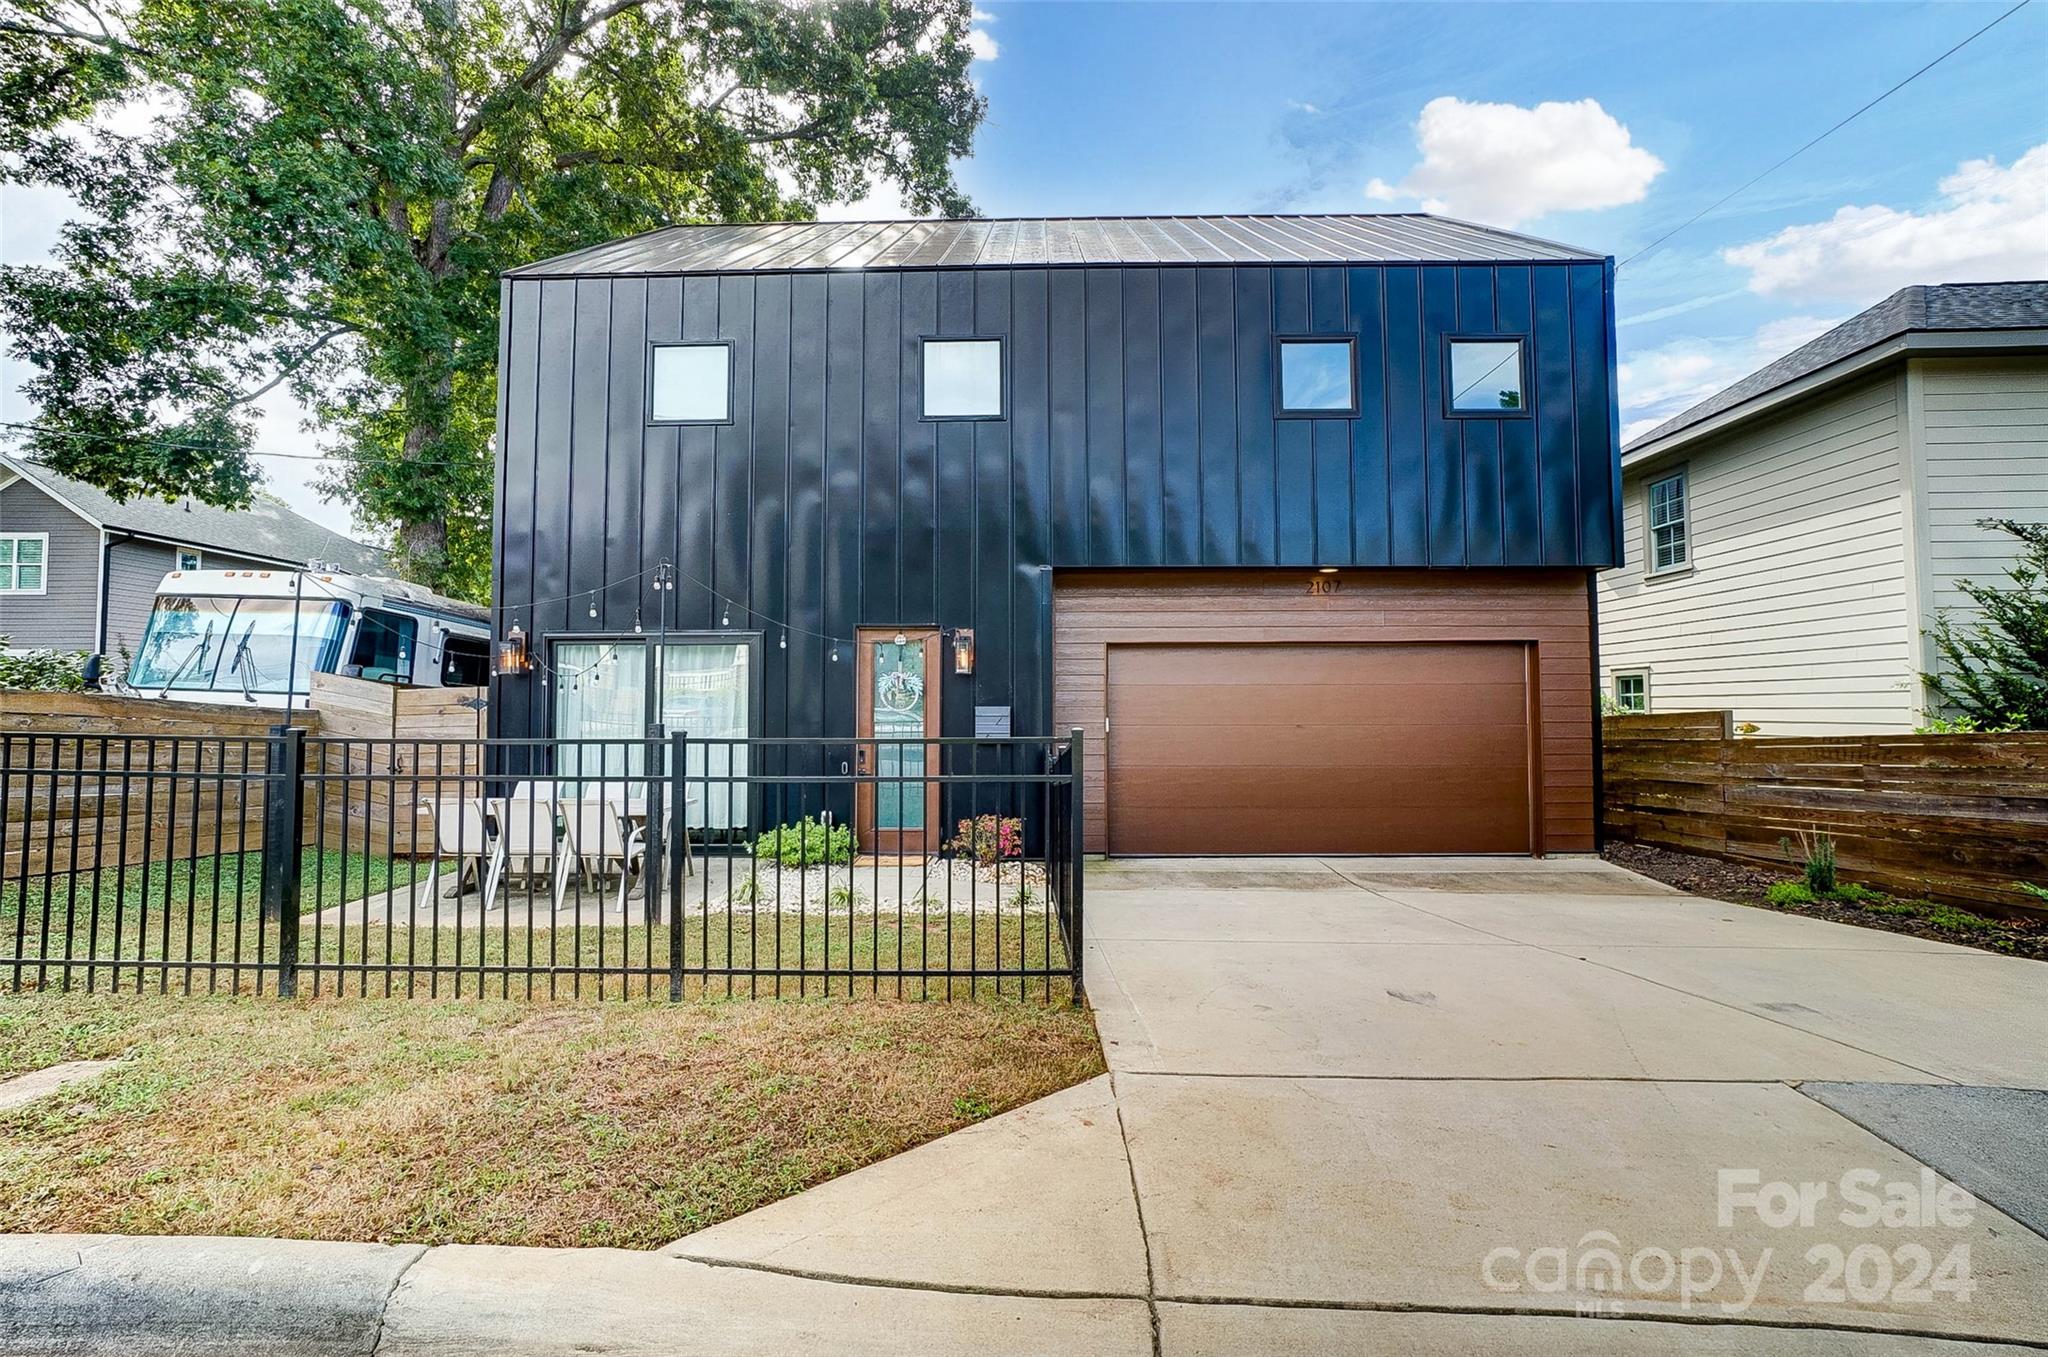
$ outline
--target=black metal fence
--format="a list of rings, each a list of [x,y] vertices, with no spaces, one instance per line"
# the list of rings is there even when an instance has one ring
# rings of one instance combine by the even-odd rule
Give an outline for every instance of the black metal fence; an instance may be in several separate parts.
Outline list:
[[[1082,983],[1081,738],[981,740],[704,739],[659,730],[628,740],[400,740],[329,737],[280,726],[268,738],[0,733],[0,973],[14,989],[509,997],[887,994],[910,999],[1009,995],[1079,1001]]]

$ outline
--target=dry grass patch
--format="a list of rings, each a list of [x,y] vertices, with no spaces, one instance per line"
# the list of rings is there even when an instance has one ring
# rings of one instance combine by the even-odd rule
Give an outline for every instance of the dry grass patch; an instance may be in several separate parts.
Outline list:
[[[1104,1066],[1090,1019],[1081,1010],[1011,1002],[932,1004],[850,1001],[571,1005],[57,995],[0,997],[0,1073],[16,1073],[66,1059],[125,1057],[103,1077],[0,1117],[0,1214],[13,1230],[252,1235],[404,1241],[652,1247],[1097,1074]]]

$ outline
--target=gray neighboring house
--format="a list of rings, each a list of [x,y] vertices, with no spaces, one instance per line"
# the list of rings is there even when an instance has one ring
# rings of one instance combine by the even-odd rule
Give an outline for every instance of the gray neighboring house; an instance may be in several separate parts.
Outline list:
[[[11,650],[88,650],[112,657],[137,646],[161,578],[172,569],[294,569],[313,559],[332,563],[352,573],[389,573],[385,554],[302,517],[273,500],[259,499],[246,510],[227,510],[194,501],[138,497],[122,503],[100,490],[20,459],[0,456],[0,633]]]
[[[1908,287],[1635,440],[1623,449],[1625,566],[1599,576],[1600,658],[1605,692],[1627,707],[1669,711],[1727,708],[1765,734],[1903,733],[1924,722],[1929,707],[1921,676],[1934,662],[1925,631],[1940,610],[1966,611],[1958,580],[1998,581],[2013,557],[2013,539],[1975,526],[1983,518],[2048,521],[2048,281]]]

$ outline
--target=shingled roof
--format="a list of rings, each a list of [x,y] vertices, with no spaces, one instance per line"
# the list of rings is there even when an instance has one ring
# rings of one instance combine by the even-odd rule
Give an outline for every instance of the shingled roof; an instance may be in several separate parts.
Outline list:
[[[813,222],[674,226],[581,250],[507,271],[514,278],[790,271],[1131,265],[1599,261],[1603,256],[1529,236],[1428,214],[1332,214]]]
[[[1641,453],[1684,431],[1770,394],[1852,357],[1915,333],[1975,332],[2048,329],[2048,281],[1909,286],[1665,422],[1629,444],[1624,455]]]
[[[187,499],[171,501],[144,495],[122,501],[91,485],[62,476],[32,461],[0,456],[0,472],[11,471],[100,526],[118,534],[126,534],[294,566],[313,560],[330,562],[353,574],[379,574],[389,569],[387,555],[296,514],[275,499],[259,498],[247,509],[230,510]]]

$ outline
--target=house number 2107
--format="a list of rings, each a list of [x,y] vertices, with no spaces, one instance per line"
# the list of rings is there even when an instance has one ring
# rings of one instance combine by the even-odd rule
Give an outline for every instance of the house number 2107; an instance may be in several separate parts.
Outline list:
[[[1326,595],[1338,593],[1341,587],[1341,577],[1319,575],[1309,578],[1307,592],[1313,595]]]

